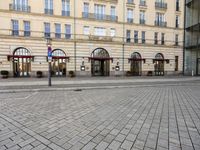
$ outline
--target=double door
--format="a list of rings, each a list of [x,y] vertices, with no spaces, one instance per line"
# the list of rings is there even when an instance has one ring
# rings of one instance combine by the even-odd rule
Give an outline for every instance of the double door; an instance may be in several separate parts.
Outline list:
[[[13,71],[14,77],[28,77],[30,76],[31,68],[31,58],[13,58]]]
[[[155,61],[155,67],[154,65],[155,71],[155,75],[158,76],[164,76],[164,61],[162,60],[159,60]]]
[[[131,72],[133,76],[140,76],[141,74],[141,61],[139,60],[135,60],[131,61]]]
[[[197,58],[197,75],[200,76],[200,58]]]
[[[110,64],[109,60],[92,60],[92,76],[109,76],[109,62]]]
[[[51,66],[51,75],[55,77],[58,76],[58,77],[61,76],[66,76],[66,63],[65,59],[53,59]]]

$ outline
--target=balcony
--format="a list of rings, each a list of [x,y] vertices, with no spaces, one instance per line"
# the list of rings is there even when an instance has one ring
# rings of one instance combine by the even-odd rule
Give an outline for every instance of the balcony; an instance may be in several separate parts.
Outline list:
[[[145,24],[145,19],[140,19],[140,24]]]
[[[51,33],[49,33],[45,32],[44,35],[45,38],[50,38],[51,37]]]
[[[133,18],[127,18],[127,23],[133,23]]]
[[[108,36],[99,36],[93,35],[89,35],[89,40],[98,41],[107,41],[111,42],[112,41],[112,37]]]
[[[112,22],[118,21],[118,17],[116,16],[109,15],[99,14],[90,13],[82,12],[82,17],[86,19],[92,19],[101,20],[110,21],[114,21]]]
[[[44,9],[44,13],[49,15],[53,15],[53,9]]]
[[[156,19],[155,24],[155,26],[166,27],[167,26],[167,22],[161,21],[157,21]]]
[[[30,6],[26,6],[20,5],[10,4],[9,6],[9,10],[16,11],[29,12],[31,11],[31,7]]]
[[[62,16],[70,16],[70,11],[66,11],[62,10]]]
[[[19,36],[19,30],[12,30],[12,36]]]
[[[155,8],[158,9],[167,9],[167,3],[159,2],[155,2]]]
[[[24,37],[30,37],[31,33],[30,31],[24,31]]]

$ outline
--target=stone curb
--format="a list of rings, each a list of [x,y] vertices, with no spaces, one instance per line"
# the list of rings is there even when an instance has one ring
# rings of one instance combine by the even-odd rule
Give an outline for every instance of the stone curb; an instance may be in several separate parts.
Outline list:
[[[85,87],[77,87],[61,88],[43,88],[27,89],[13,89],[9,90],[9,89],[4,90],[0,90],[0,93],[12,93],[29,92],[38,92],[55,91],[75,91],[79,92],[77,91],[87,90],[102,89],[106,89],[123,88],[128,88],[145,87],[150,87],[167,86],[187,86],[188,84],[181,83],[177,83],[165,84],[161,83],[163,84],[149,84],[143,85],[145,84],[141,85],[132,85],[124,86],[126,85],[118,86],[101,86]],[[198,86],[200,85],[195,85]]]

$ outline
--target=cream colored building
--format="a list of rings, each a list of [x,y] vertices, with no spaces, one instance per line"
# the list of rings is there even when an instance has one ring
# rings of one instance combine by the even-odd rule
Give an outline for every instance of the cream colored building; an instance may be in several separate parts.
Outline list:
[[[0,70],[8,70],[11,76],[35,76],[37,71],[42,71],[44,75],[47,75],[48,67],[46,37],[52,38],[52,63],[51,61],[52,76],[66,76],[70,71],[74,71],[78,76],[99,76],[120,75],[124,74],[131,75],[148,75],[146,74],[161,75],[178,74],[182,72],[183,64],[183,32],[184,10],[184,0],[89,0],[5,0],[7,1],[0,0]]]

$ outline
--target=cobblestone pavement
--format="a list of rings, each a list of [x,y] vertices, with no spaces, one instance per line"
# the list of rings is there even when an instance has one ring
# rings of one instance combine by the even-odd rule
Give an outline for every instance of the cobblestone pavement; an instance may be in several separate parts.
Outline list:
[[[187,150],[193,149],[200,150],[200,87],[199,85],[181,86],[171,86],[147,87],[111,89],[72,91],[39,92],[5,93],[0,94],[0,150],[8,149],[13,150],[21,149],[26,150],[60,150],[67,149],[74,150],[79,149],[88,150],[92,149],[99,150],[130,150],[139,150],[143,149],[147,150],[156,149],[163,150],[167,149],[176,150],[182,149]]]

